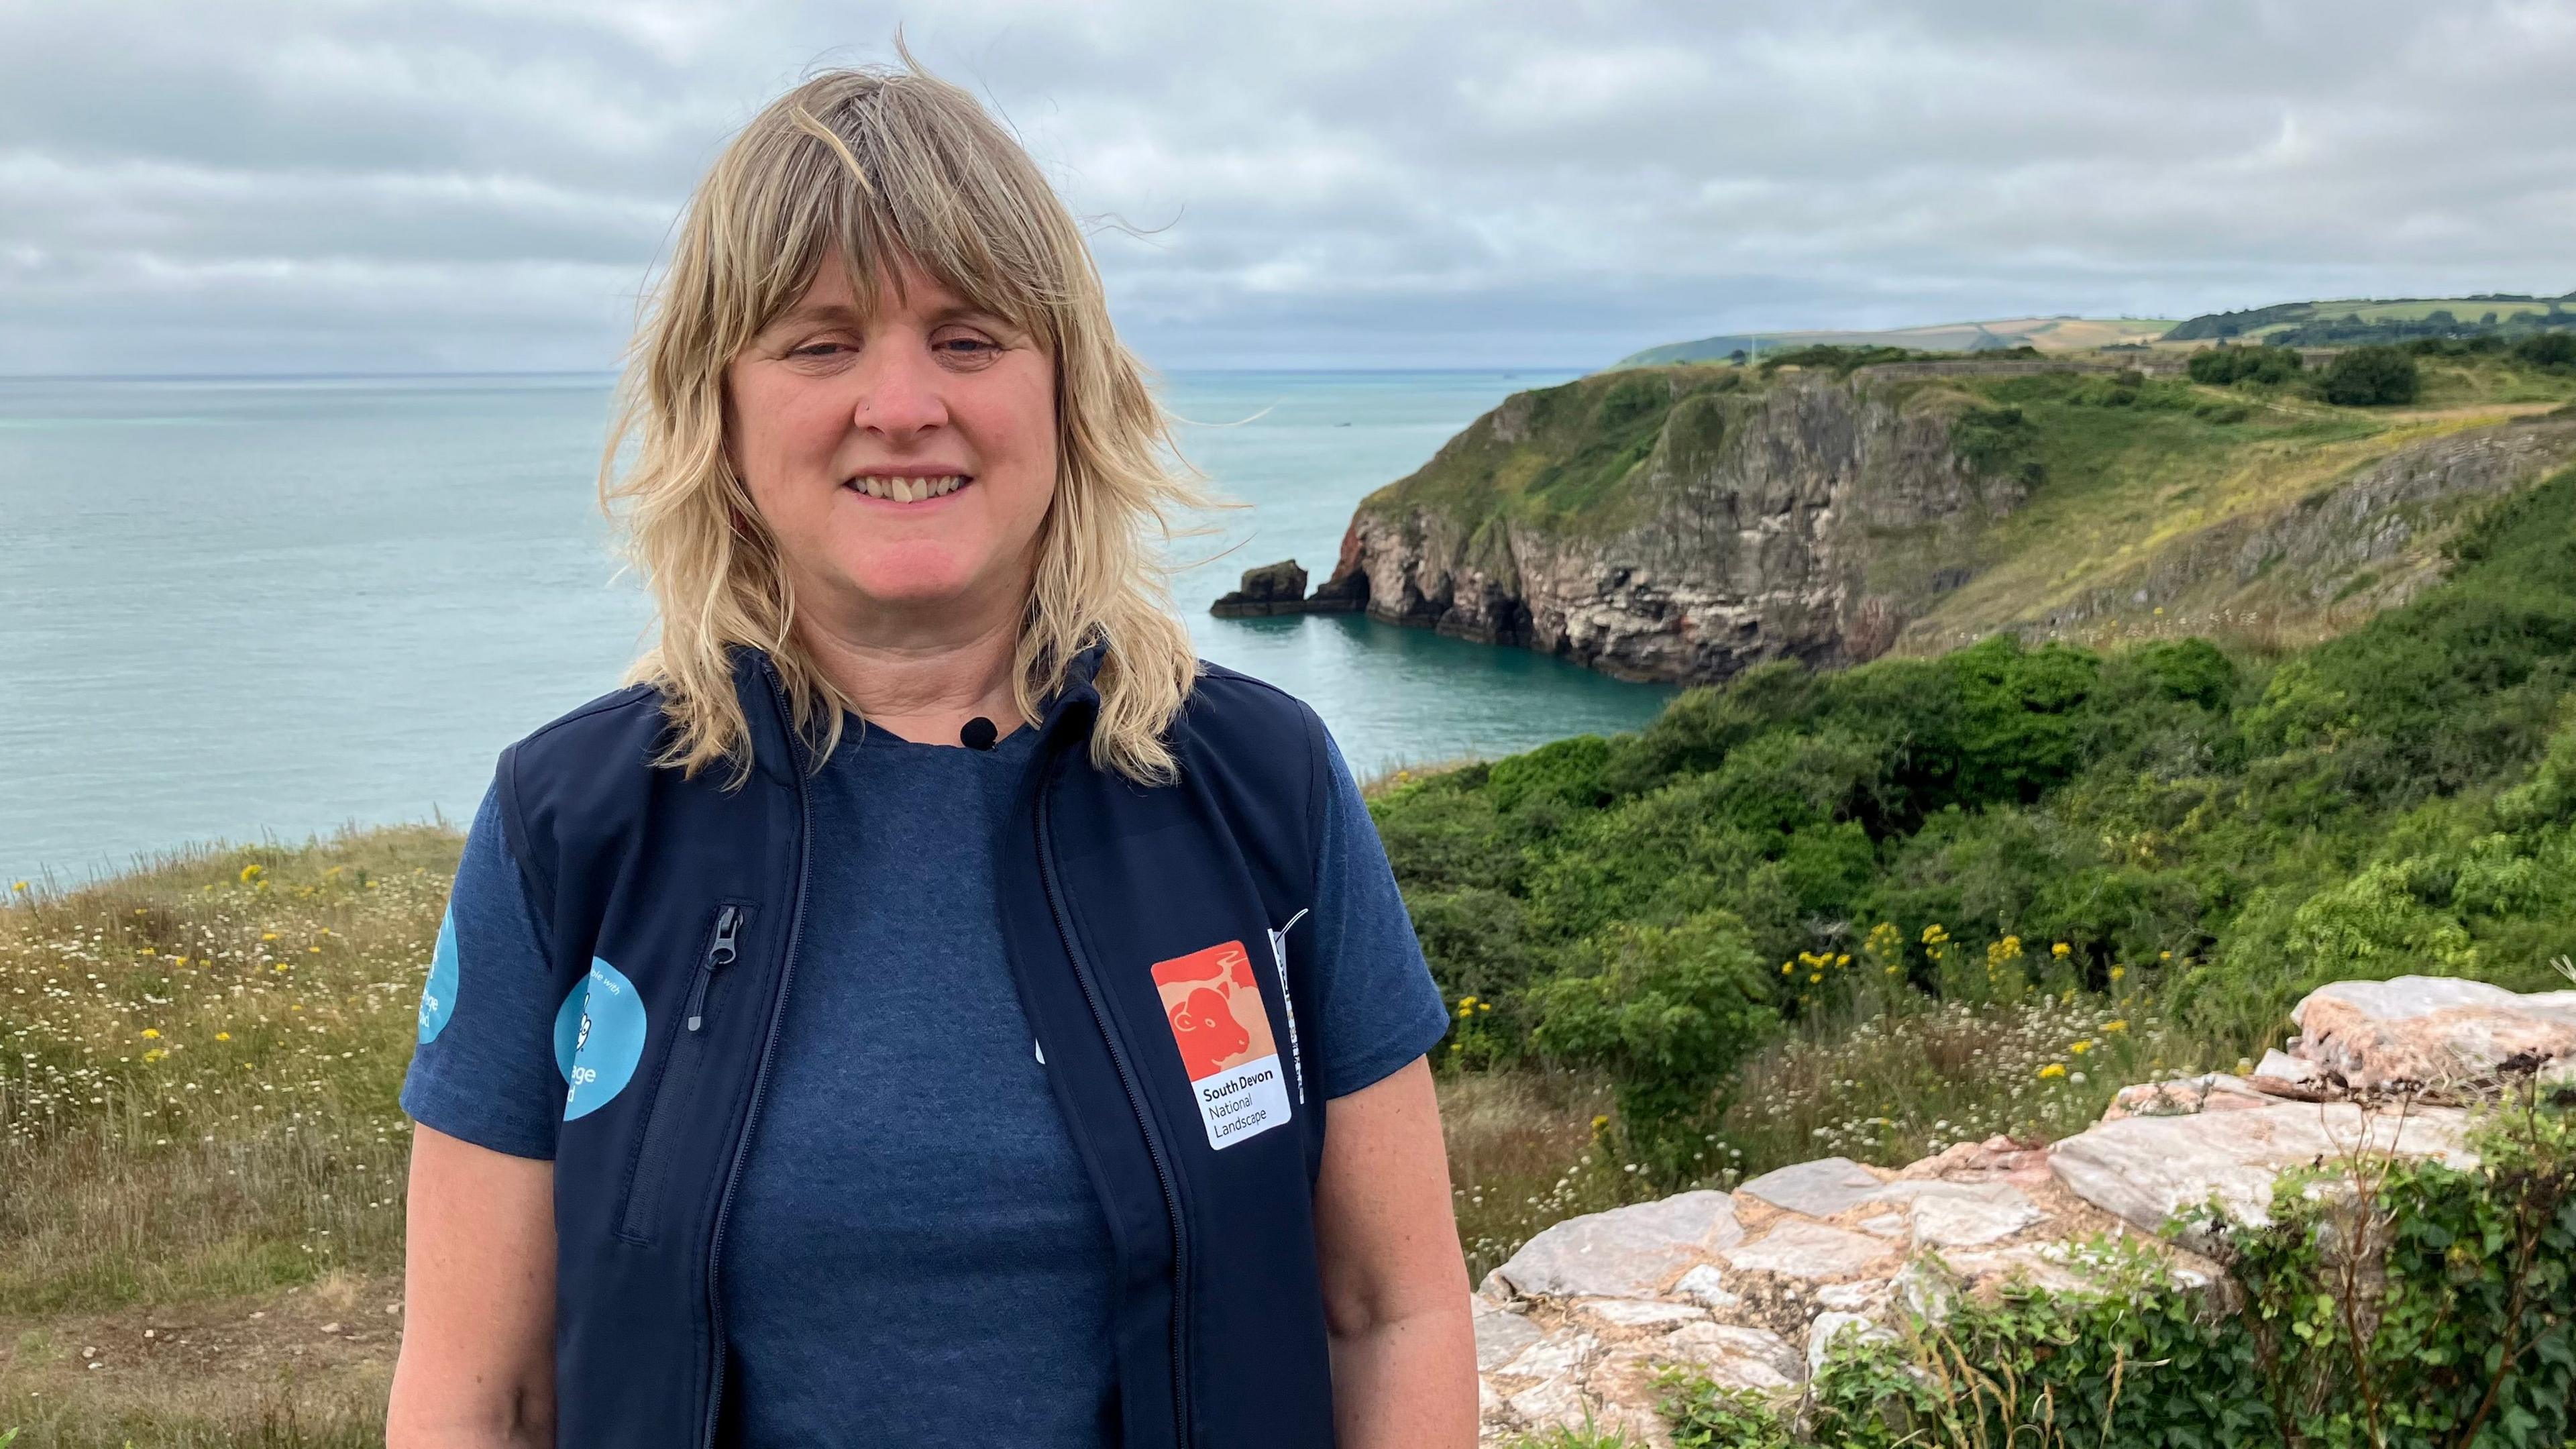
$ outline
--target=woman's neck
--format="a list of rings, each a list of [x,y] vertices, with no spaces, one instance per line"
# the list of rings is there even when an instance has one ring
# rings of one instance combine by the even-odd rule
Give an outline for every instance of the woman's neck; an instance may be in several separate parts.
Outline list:
[[[862,628],[799,619],[797,635],[817,669],[843,693],[871,727],[886,729],[906,741],[956,745],[965,722],[979,716],[990,720],[1003,735],[1021,725],[1014,688],[1019,619],[1016,610],[961,628],[954,621],[909,629],[884,627],[890,621],[874,620]]]

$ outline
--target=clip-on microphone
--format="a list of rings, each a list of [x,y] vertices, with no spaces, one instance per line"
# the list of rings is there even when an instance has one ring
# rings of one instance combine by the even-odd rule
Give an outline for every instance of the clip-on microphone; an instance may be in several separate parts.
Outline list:
[[[969,749],[980,751],[990,751],[994,746],[998,736],[996,727],[990,719],[979,716],[969,719],[961,729],[960,739],[962,744]]]

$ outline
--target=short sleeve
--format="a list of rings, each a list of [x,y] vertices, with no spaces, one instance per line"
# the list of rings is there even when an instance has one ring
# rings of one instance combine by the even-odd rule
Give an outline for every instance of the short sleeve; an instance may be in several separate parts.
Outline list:
[[[400,1105],[414,1120],[448,1135],[514,1156],[552,1159],[566,1086],[555,1061],[553,979],[545,940],[520,871],[505,842],[497,793],[487,791],[470,829],[421,1000],[418,1043],[400,1094]]]
[[[1431,976],[1383,848],[1357,784],[1337,746],[1319,725],[1329,770],[1324,792],[1310,952],[1322,1041],[1320,1072],[1327,1098],[1343,1096],[1373,1084],[1434,1048],[1447,1030],[1447,1007]]]

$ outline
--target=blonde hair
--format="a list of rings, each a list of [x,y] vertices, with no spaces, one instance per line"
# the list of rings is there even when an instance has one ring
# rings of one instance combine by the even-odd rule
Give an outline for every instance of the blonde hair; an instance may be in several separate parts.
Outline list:
[[[1102,643],[1092,761],[1146,784],[1174,778],[1174,758],[1163,737],[1196,676],[1196,654],[1168,596],[1168,569],[1153,539],[1173,535],[1173,514],[1208,502],[1174,450],[1168,421],[1134,357],[1116,340],[1095,266],[1076,222],[1023,149],[962,89],[926,73],[897,40],[904,68],[837,69],[816,75],[769,105],[729,143],[693,196],[657,294],[636,330],[600,475],[601,495],[656,603],[656,635],[627,678],[659,687],[673,732],[659,763],[692,773],[725,759],[747,778],[751,746],[728,655],[736,645],[766,649],[785,682],[793,727],[824,758],[837,746],[848,701],[795,639],[793,598],[772,536],[728,458],[723,432],[726,369],[739,350],[800,298],[820,266],[837,252],[864,306],[907,258],[966,300],[1043,340],[1054,360],[1059,467],[1015,659],[1014,700],[1034,719],[1084,647]],[[616,457],[630,436],[638,445],[631,468],[618,479]]]

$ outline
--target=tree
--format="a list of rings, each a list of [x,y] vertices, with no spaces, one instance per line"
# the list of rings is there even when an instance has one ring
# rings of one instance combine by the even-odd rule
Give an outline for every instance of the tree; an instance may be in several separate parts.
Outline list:
[[[2322,384],[2323,400],[2339,406],[2371,406],[2410,403],[2418,397],[2420,381],[2416,359],[2397,347],[2374,345],[2351,348],[2337,356],[2325,371]]]

